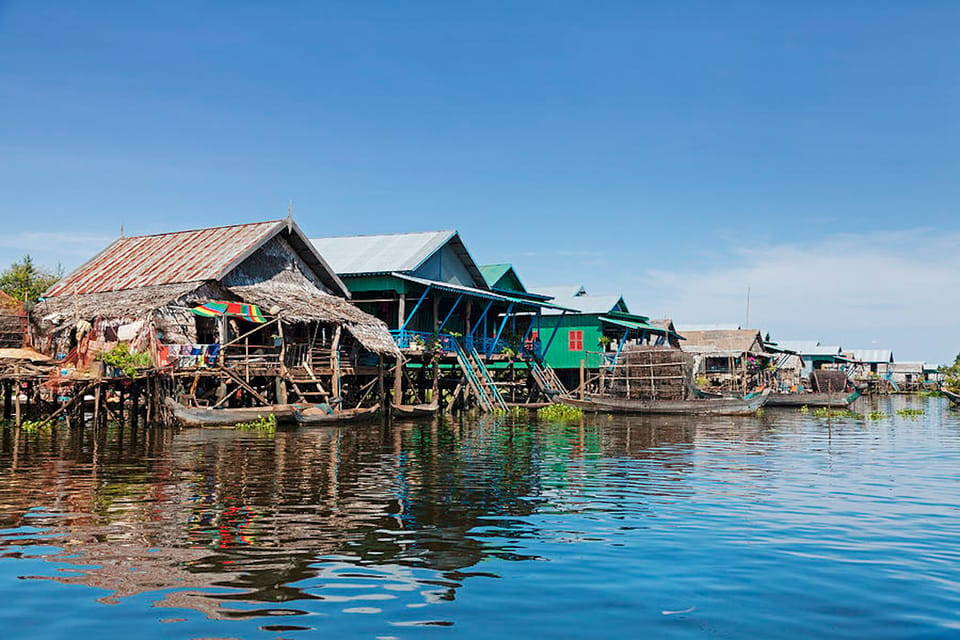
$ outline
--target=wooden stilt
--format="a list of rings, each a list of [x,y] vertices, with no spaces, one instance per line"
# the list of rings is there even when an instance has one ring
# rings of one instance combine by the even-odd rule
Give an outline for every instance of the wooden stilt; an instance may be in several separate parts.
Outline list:
[[[342,330],[342,326],[338,325],[335,329],[331,344],[331,365],[332,371],[331,392],[333,396],[330,403],[335,403],[339,405],[341,401],[341,373],[339,348]]]
[[[404,364],[404,360],[402,355],[398,355],[396,359],[396,364],[394,370],[393,390],[392,399],[392,404],[397,405],[402,404],[403,400],[402,387],[402,383]]]
[[[15,424],[18,429],[22,425],[22,420],[20,394],[21,386],[19,374],[19,370],[18,366],[15,370],[14,402],[15,412]]]
[[[585,387],[585,361],[581,358],[579,365],[579,399],[582,400],[584,399]]]

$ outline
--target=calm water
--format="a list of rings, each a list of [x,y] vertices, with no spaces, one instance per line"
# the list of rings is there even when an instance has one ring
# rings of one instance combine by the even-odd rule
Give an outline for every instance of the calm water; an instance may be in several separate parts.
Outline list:
[[[309,430],[267,435],[229,431],[36,433],[3,432],[0,480],[0,626],[10,638],[305,638],[314,636],[376,638],[546,637],[767,638],[784,637],[931,638],[960,636],[960,414],[940,399],[896,398],[858,404],[857,411],[921,408],[923,417],[825,421],[795,410],[768,410],[762,418],[594,418],[567,424],[508,418]]]

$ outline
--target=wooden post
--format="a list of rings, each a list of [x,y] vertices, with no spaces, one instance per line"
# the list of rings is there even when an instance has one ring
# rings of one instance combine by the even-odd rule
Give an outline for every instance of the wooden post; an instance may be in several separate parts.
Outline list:
[[[3,416],[5,420],[11,419],[12,411],[12,383],[8,380],[4,380],[3,385],[4,403]]]
[[[385,409],[386,402],[386,398],[384,380],[384,370],[383,355],[378,353],[378,389],[379,403],[382,411]]]
[[[341,390],[340,361],[339,347],[341,336],[342,326],[338,325],[335,329],[331,344],[331,361],[332,373],[331,392],[336,402],[339,403]]]
[[[101,387],[99,382],[94,389],[94,401],[93,424],[95,428],[99,425],[100,412],[101,392],[100,394]]]
[[[579,399],[584,401],[585,385],[585,360],[581,358],[579,366],[579,378],[580,382],[579,387]]]
[[[404,359],[402,355],[397,355],[394,373],[393,390],[392,405],[395,406],[402,404],[403,400],[402,389],[402,383]]]
[[[405,319],[405,294],[400,292],[397,303],[398,316],[397,327],[398,329],[402,327],[404,323]]]
[[[136,382],[134,382],[131,387],[131,398],[130,421],[132,429],[136,429],[139,416],[140,385]]]
[[[16,428],[20,428],[22,421],[20,395],[20,388],[21,386],[19,374],[19,366],[15,366],[14,393],[15,421]]]

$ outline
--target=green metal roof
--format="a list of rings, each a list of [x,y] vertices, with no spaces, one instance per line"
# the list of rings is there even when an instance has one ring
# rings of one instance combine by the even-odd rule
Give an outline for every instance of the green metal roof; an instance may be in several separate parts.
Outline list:
[[[669,335],[670,332],[660,327],[651,325],[644,321],[637,321],[611,317],[612,316],[601,316],[599,321],[609,324],[625,328],[645,331],[656,334],[665,335]]]
[[[478,267],[489,285],[492,286],[512,268],[512,264],[495,264],[491,265],[481,265]]]

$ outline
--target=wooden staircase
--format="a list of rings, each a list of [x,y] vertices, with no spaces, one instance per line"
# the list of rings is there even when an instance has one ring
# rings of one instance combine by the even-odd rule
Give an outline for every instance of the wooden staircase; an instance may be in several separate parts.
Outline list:
[[[568,392],[558,377],[555,371],[548,364],[530,361],[530,369],[534,380],[543,393],[552,402],[557,395],[566,395]]]
[[[500,410],[506,411],[507,405],[489,373],[480,356],[474,349],[465,350],[456,339],[454,341],[458,363],[464,373],[468,387],[474,394],[482,411],[491,413]]]

